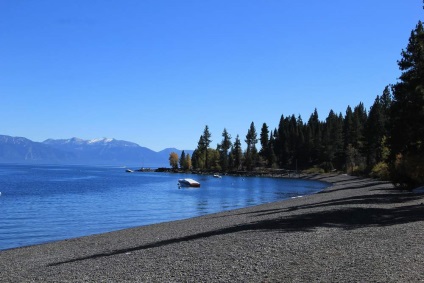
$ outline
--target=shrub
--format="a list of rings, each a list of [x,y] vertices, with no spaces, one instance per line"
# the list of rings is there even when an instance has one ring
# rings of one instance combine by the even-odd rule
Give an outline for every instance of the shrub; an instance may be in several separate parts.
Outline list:
[[[304,170],[303,173],[308,174],[321,174],[325,173],[324,169],[314,166],[314,167]]]
[[[376,178],[383,180],[390,180],[390,176],[388,164],[384,162],[379,162],[378,164],[374,165],[374,166],[371,171],[370,176]]]
[[[405,155],[399,154],[396,156],[396,160],[394,164],[394,168],[392,168],[391,177],[392,182],[396,185],[407,188],[412,189],[416,187],[420,186],[424,184],[424,153],[418,153],[412,154],[410,153]]]

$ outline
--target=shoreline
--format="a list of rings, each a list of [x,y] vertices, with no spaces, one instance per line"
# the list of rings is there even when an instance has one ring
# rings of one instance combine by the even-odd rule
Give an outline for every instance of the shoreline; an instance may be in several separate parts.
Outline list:
[[[0,282],[123,282],[211,282],[340,281],[414,282],[424,280],[423,266],[424,262],[423,232],[424,224],[424,195],[396,190],[390,183],[344,175],[327,174],[311,176],[310,180],[327,182],[332,184],[321,192],[302,197],[206,215],[188,219],[156,224],[39,245],[0,251],[0,261],[3,268],[0,272]]]

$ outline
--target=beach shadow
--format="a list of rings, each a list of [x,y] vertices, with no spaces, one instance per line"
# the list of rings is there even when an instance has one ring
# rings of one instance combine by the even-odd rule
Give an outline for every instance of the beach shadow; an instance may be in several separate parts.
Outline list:
[[[275,214],[275,218],[257,221],[215,230],[190,235],[182,237],[178,237],[130,248],[122,249],[80,257],[50,264],[49,266],[56,266],[69,263],[106,257],[169,245],[223,235],[235,233],[262,232],[267,232],[271,231],[283,233],[300,232],[311,232],[319,228],[335,228],[347,230],[352,230],[365,227],[382,227],[414,222],[420,221],[424,221],[424,204],[386,208],[372,207],[358,207],[358,205],[367,204],[403,203],[423,197],[407,194],[400,194],[387,194],[353,197],[305,205],[286,208],[257,211],[253,213],[259,216]],[[302,213],[301,209],[313,209],[316,208],[327,208],[316,211]],[[288,215],[285,212],[299,210],[301,212],[294,215]]]
[[[334,228],[339,228],[347,230],[351,230],[366,227],[376,227],[389,226],[419,221],[424,221],[424,204],[415,205],[392,208],[363,208],[357,207],[336,209],[300,214],[282,218],[278,218],[270,220],[260,221],[256,223],[254,229],[264,230],[274,230],[285,233],[296,231],[309,232],[321,227]]]
[[[301,177],[301,179],[310,180],[320,180],[324,179],[333,178],[338,176],[341,174],[326,174],[317,173],[313,174],[308,174],[304,176]]]
[[[385,204],[400,204],[423,198],[418,195],[414,195],[406,193],[388,193],[390,194],[366,195],[356,196],[337,199],[315,203],[297,206],[297,209],[303,209],[316,208],[330,206],[341,206],[362,205]]]
[[[307,204],[290,206],[285,208],[259,210],[251,212],[240,213],[237,215],[249,214],[253,216],[266,216],[299,210],[321,208],[333,207],[336,209],[337,206],[341,206],[345,207],[363,205],[373,205],[396,204],[401,204],[420,199],[422,199],[422,195],[402,192],[394,193],[379,194],[373,195],[362,195],[336,199],[332,199],[327,201],[318,202]],[[387,191],[387,189],[383,191]]]
[[[360,182],[355,182],[351,183],[349,182],[347,186],[342,186],[341,188],[337,188],[338,184],[327,189],[322,191],[318,192],[318,194],[325,194],[339,191],[350,190],[358,189],[369,188],[373,190],[380,188],[383,190],[390,190],[385,186],[387,186],[388,182],[378,181],[364,181]],[[375,187],[375,189],[371,188]]]

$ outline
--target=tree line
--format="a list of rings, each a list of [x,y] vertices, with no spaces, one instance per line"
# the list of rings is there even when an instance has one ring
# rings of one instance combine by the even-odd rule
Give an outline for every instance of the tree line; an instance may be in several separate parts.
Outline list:
[[[180,157],[170,155],[170,165],[175,168],[228,172],[237,171],[250,171],[260,168],[268,168],[325,172],[336,170],[354,174],[363,174],[391,180],[398,185],[410,187],[424,185],[424,32],[421,20],[411,33],[407,47],[401,53],[402,58],[397,63],[402,73],[396,84],[386,86],[380,95],[376,97],[368,112],[362,102],[354,107],[347,106],[345,113],[335,113],[332,109],[326,118],[321,120],[316,109],[305,123],[300,115],[281,116],[278,127],[273,130],[264,122],[258,134],[255,124],[251,123],[244,140],[246,147],[243,151],[241,138],[238,134],[234,140],[224,127],[222,138],[215,148],[210,147],[212,136],[207,125],[199,139],[197,147],[191,157],[184,154]]]

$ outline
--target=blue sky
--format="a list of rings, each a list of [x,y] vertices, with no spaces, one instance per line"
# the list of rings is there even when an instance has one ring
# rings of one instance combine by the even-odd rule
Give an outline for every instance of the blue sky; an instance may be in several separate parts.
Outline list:
[[[263,1],[236,0],[192,1],[131,0],[121,1],[99,0],[0,0],[0,134],[26,137],[35,141],[42,141],[49,138],[67,138],[76,137],[87,139],[107,137],[131,141],[157,151],[170,147],[181,149],[194,149],[205,126],[208,125],[212,134],[212,148],[222,140],[221,134],[224,128],[235,138],[238,133],[243,141],[251,122],[255,123],[258,134],[264,121],[272,129],[277,127],[281,115],[301,115],[305,122],[316,107],[321,120],[325,119],[331,109],[344,115],[347,106],[363,102],[368,109],[387,84],[395,83],[400,74],[397,64],[402,49],[406,47],[410,33],[424,13],[422,0],[369,0],[347,1],[334,0],[312,1],[273,0]]]

